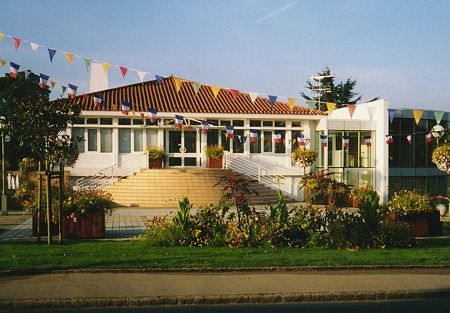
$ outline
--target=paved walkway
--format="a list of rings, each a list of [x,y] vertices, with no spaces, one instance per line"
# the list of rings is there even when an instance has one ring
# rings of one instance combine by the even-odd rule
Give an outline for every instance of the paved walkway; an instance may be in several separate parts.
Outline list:
[[[127,208],[116,208],[112,214],[106,216],[105,225],[106,239],[130,239],[142,232],[145,228],[145,223],[150,217],[171,214],[174,210],[166,209]],[[1,234],[0,235],[0,242],[5,241],[26,241],[33,240],[32,233],[32,220],[30,216],[28,220]]]

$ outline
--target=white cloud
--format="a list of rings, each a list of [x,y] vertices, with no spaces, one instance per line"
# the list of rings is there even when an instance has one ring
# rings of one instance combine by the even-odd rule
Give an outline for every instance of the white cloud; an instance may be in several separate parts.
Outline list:
[[[269,14],[264,16],[257,20],[258,24],[259,23],[274,17],[289,9],[291,7],[296,4],[297,1],[293,1],[281,7]]]

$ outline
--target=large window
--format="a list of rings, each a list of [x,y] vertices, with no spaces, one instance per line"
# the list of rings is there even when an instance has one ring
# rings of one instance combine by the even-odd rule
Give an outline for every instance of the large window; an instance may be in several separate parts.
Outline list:
[[[100,131],[101,153],[111,153],[112,151],[112,129],[110,128],[101,128]]]
[[[143,130],[134,129],[134,150],[135,152],[142,151],[143,151]]]
[[[130,153],[131,151],[131,129],[123,128],[121,129],[119,129],[119,153]]]
[[[84,129],[82,128],[72,128],[72,137],[77,138],[81,138],[82,140],[77,143],[78,152],[83,153],[85,152],[85,140]]]
[[[97,152],[97,129],[88,129],[88,151],[93,152]]]

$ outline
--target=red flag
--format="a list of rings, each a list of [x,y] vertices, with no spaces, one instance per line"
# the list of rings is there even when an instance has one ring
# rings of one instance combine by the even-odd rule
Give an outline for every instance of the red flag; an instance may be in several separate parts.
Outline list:
[[[428,133],[425,138],[426,142],[432,142],[433,140],[432,134],[430,133]]]
[[[124,78],[128,70],[128,68],[120,66],[119,68],[122,76]]]
[[[389,144],[393,143],[394,141],[392,136],[390,135],[386,135],[386,143]]]
[[[240,90],[230,89],[230,91],[233,101],[236,101],[237,95],[239,95],[240,92],[238,91]]]
[[[21,43],[21,39],[20,39],[16,37],[14,37],[13,40],[15,49],[17,50],[19,47]]]

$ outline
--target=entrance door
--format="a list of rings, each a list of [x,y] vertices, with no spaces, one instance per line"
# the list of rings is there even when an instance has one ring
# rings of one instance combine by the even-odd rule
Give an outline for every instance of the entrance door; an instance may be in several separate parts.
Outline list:
[[[197,151],[197,131],[195,130],[189,131],[176,129],[174,130],[168,130],[166,134],[167,137],[165,141],[169,143],[168,152],[168,166],[175,167],[194,167],[198,166],[198,162],[200,161],[199,154]]]

